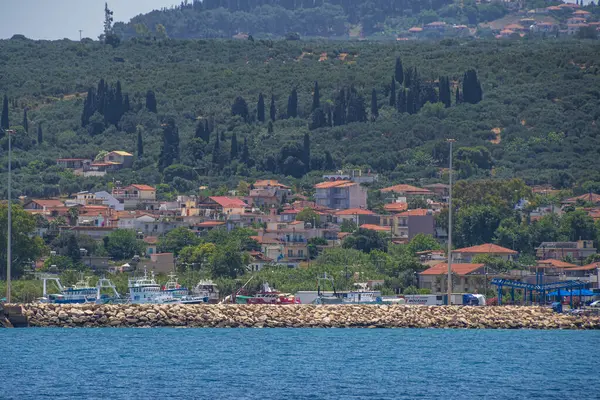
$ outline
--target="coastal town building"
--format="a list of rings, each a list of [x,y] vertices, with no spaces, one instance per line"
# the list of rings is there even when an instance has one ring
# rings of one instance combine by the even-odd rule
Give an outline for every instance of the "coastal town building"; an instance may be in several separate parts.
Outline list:
[[[484,264],[460,263],[453,263],[451,267],[453,272],[452,281],[453,292],[458,293],[486,293],[487,281],[489,272]],[[431,290],[431,294],[438,294],[445,293],[447,287],[448,267],[448,263],[439,263],[419,274],[419,288]]]
[[[470,247],[458,249],[452,251],[452,258],[453,262],[462,263],[471,263],[474,256],[481,255],[485,255],[499,258],[505,261],[513,261],[519,252],[493,244],[487,243]]]
[[[394,216],[393,235],[394,237],[402,239],[410,240],[418,234],[424,234],[434,236],[435,234],[435,222],[432,210],[422,209],[411,210],[405,211]]]
[[[314,186],[316,190],[315,197],[315,201],[318,206],[326,207],[332,209],[339,209],[339,210],[355,208],[367,208],[367,190],[359,184],[348,180],[340,180],[338,181],[328,181],[320,183]]]
[[[550,258],[563,260],[567,258],[571,260],[583,260],[591,255],[596,254],[597,250],[594,246],[593,240],[581,240],[574,242],[542,242],[536,249],[536,257],[539,259],[546,259]]]

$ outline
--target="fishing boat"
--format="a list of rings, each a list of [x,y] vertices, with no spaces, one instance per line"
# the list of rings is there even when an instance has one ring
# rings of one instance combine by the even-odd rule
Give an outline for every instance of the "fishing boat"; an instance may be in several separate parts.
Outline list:
[[[219,291],[216,284],[211,280],[200,280],[192,290],[192,296],[203,298],[205,303],[210,303],[214,304],[218,303],[219,299]]]
[[[43,297],[38,300],[43,303],[62,304],[72,304],[95,303],[97,299],[98,293],[97,287],[90,286],[89,282],[89,278],[82,278],[71,287],[63,287],[58,277],[52,276],[42,277],[43,285]],[[59,293],[48,294],[47,291],[49,281],[53,281],[56,285],[58,287]]]
[[[262,291],[258,292],[253,296],[236,296],[237,303],[243,302],[245,300],[246,304],[277,304],[281,305],[292,304],[300,304],[300,300],[293,295],[294,294],[280,292],[271,288],[268,283],[263,283]]]
[[[166,293],[161,290],[161,286],[157,283],[153,271],[149,277],[145,268],[144,270],[144,276],[131,279],[128,280],[129,297],[130,302],[134,304],[167,304],[180,303],[181,301],[170,293]]]
[[[97,293],[96,296],[96,304],[114,304],[125,303],[128,299],[121,297],[112,281],[102,276],[99,280],[96,286]],[[109,294],[104,294],[103,291],[107,291],[112,292]]]
[[[179,298],[184,297],[189,295],[189,290],[178,283],[178,277],[173,273],[168,274],[169,279],[161,289],[162,293],[166,295],[171,295],[172,297]]]
[[[383,304],[380,291],[375,291],[367,290],[366,284],[358,284],[358,290],[350,291],[337,292],[335,288],[333,277],[323,274],[325,276],[317,278],[317,289],[316,298],[311,302],[314,304]],[[322,281],[330,282],[333,290],[333,292],[326,293],[322,291]]]

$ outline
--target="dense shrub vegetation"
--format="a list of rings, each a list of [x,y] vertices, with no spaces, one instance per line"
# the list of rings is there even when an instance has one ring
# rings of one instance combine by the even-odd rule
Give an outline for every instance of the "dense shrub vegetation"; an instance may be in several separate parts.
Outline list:
[[[382,185],[409,179],[438,180],[449,159],[446,138],[456,138],[456,162],[460,178],[521,177],[529,184],[547,182],[564,189],[576,183],[583,191],[599,186],[600,174],[592,165],[599,153],[598,120],[600,113],[600,47],[596,42],[566,40],[388,43],[355,42],[214,40],[131,40],[114,47],[91,41],[33,41],[20,38],[0,42],[0,95],[7,94],[6,108],[11,128],[18,130],[14,143],[15,195],[48,196],[73,193],[82,189],[104,188],[113,178],[124,183],[141,182],[158,186],[160,196],[196,191],[199,183],[217,188],[257,177],[279,176],[294,184],[309,185],[318,180],[321,171],[351,165],[380,172]],[[134,168],[101,178],[79,178],[55,165],[57,157],[91,157],[116,148],[137,154]],[[99,80],[114,110],[101,115],[97,104],[90,108],[88,93],[98,96]],[[2,138],[2,169],[6,172],[6,138]],[[401,78],[396,68],[398,56],[403,71]],[[319,97],[315,104],[314,92],[317,80]],[[27,131],[22,122],[26,108]]]

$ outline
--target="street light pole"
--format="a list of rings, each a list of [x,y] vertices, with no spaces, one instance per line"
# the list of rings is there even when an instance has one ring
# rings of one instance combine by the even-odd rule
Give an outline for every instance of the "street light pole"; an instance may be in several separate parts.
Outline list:
[[[8,194],[7,215],[8,213],[7,223],[8,227],[7,232],[7,274],[6,295],[6,299],[7,303],[11,303],[11,262],[12,256],[11,252],[12,238],[12,215],[11,192],[11,168],[12,170],[11,161],[11,151],[12,134],[14,134],[14,130],[5,130],[8,137]]]
[[[448,266],[447,289],[448,305],[451,305],[452,285],[452,219],[452,155],[452,150],[455,139],[448,139],[450,149],[449,156],[449,196],[448,207],[449,211],[448,234]]]

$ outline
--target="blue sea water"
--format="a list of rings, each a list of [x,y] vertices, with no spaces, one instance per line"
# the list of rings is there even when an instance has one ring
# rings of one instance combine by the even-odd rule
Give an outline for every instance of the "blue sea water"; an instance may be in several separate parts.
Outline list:
[[[600,399],[598,379],[600,331],[470,330],[398,329],[392,330],[360,329],[41,329],[0,329],[0,399],[291,399],[521,399]]]

